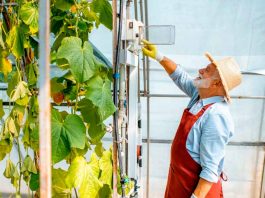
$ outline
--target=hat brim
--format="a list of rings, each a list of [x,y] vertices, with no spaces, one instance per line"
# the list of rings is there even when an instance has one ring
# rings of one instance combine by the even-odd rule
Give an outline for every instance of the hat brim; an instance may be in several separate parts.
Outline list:
[[[222,70],[218,64],[212,56],[207,52],[206,51],[205,55],[211,63],[213,63],[216,67],[219,73],[223,87],[225,91],[225,97],[226,97],[228,102],[232,101],[231,100],[231,97],[230,96],[228,86],[224,77]]]

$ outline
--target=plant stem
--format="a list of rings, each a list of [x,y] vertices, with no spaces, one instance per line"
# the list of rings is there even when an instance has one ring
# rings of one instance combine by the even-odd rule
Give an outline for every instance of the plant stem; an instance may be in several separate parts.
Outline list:
[[[75,5],[77,10],[76,15],[77,20],[76,21],[75,27],[76,37],[80,37],[78,35],[78,27],[79,17],[79,13],[78,4],[76,0],[74,0]]]
[[[19,183],[18,192],[20,195],[21,184],[21,180],[22,176],[21,172],[22,166],[22,160],[20,147],[19,138],[18,137],[16,138],[17,142],[18,149],[19,163],[19,170],[20,168],[19,173]]]
[[[74,188],[76,198],[78,198],[78,194],[76,188]]]
[[[28,184],[28,198],[30,198],[30,194],[31,196],[30,191],[29,182]]]
[[[19,65],[19,61],[20,60],[16,59],[16,65],[15,63],[16,67],[18,73],[19,81],[22,81],[22,79],[19,68],[18,63]]]
[[[78,97],[80,84],[77,82],[76,87],[76,97],[74,109],[74,114],[76,114],[78,103]]]

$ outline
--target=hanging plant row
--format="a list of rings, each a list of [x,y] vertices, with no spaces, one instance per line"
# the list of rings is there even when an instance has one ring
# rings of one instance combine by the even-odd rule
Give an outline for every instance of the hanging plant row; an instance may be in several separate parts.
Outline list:
[[[106,0],[94,0],[90,3],[86,0],[51,0],[51,35],[53,39],[51,47],[51,62],[62,71],[63,75],[52,77],[51,82],[51,95],[53,107],[51,112],[52,160],[52,197],[71,197],[74,191],[77,197],[91,198],[98,197],[102,198],[111,196],[112,190],[112,150],[103,148],[101,140],[107,131],[104,122],[116,109],[112,101],[111,85],[112,75],[112,70],[93,55],[93,48],[89,40],[89,34],[101,24],[112,30],[112,11],[110,3]],[[37,0],[15,0],[16,6],[8,6],[0,7],[0,71],[2,75],[2,80],[8,84],[7,93],[10,101],[9,112],[5,114],[2,101],[0,99],[0,117],[3,121],[0,137],[0,161],[6,160],[6,166],[3,176],[9,179],[14,187],[14,193],[17,197],[21,197],[21,184],[23,179],[29,188],[29,194],[39,197],[39,116],[38,92],[39,88],[38,81],[38,22],[39,16]],[[69,164],[68,170],[58,169],[54,165],[64,160]],[[18,153],[19,159],[12,161],[10,155],[15,146]],[[62,111],[60,107],[62,103],[68,106],[69,112]],[[84,158],[86,153],[90,153],[89,159]],[[23,156],[22,150],[25,150],[26,156]]]

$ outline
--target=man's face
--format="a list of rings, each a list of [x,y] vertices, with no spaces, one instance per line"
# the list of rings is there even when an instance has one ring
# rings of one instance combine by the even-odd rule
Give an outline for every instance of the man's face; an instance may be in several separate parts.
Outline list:
[[[215,79],[219,77],[220,80],[219,74],[218,76],[218,72],[215,65],[212,63],[210,64],[208,64],[205,68],[199,69],[199,76],[201,79],[210,78]]]
[[[215,65],[211,63],[212,64],[208,64],[205,68],[200,69],[198,72],[199,72],[199,76],[194,80],[195,86],[200,89],[206,89],[219,87],[221,86],[221,82],[220,77]]]

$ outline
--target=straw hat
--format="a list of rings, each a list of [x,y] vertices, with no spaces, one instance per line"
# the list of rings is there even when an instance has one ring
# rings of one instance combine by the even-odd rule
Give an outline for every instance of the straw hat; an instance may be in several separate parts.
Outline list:
[[[239,65],[234,58],[230,57],[225,58],[221,60],[214,60],[212,56],[207,52],[206,51],[205,55],[210,61],[212,63],[215,65],[219,73],[221,80],[223,86],[225,91],[225,96],[227,99],[229,103],[231,99],[229,93],[230,89],[231,90],[240,84],[242,80],[242,76],[240,71],[240,67]]]

